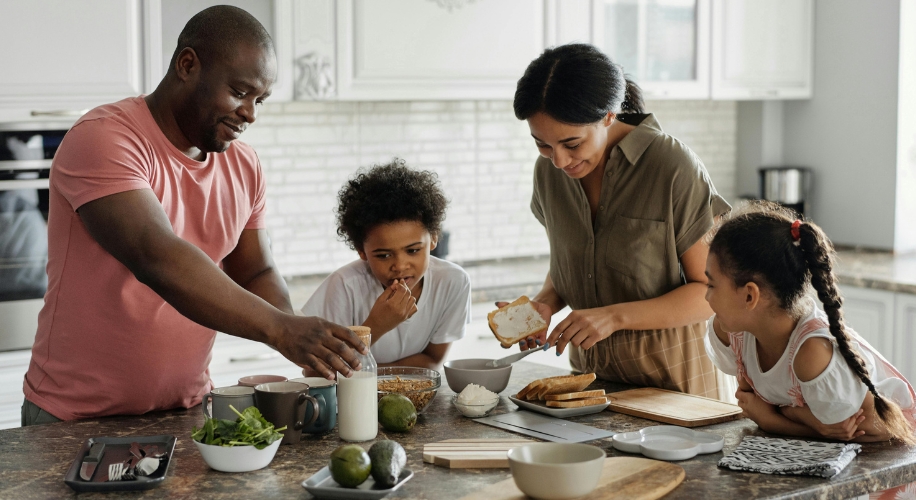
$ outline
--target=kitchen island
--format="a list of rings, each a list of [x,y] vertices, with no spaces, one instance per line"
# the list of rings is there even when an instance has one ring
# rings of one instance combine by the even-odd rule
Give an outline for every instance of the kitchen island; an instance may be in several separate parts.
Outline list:
[[[326,465],[330,453],[341,443],[335,430],[321,437],[309,436],[296,445],[282,445],[272,463],[266,469],[245,473],[221,473],[207,467],[190,438],[191,428],[202,424],[200,407],[162,412],[133,417],[115,417],[11,429],[0,431],[0,498],[38,499],[75,497],[75,493],[62,480],[82,443],[90,437],[111,437],[173,435],[179,439],[165,480],[160,487],[143,492],[82,493],[79,498],[205,498],[212,500],[243,498],[312,498],[300,483]],[[664,498],[669,499],[791,498],[796,499],[853,498],[860,494],[916,481],[916,448],[887,444],[865,444],[859,456],[840,474],[831,480],[811,477],[768,475],[719,469],[716,464],[723,454],[734,450],[744,435],[763,435],[752,421],[745,419],[699,428],[725,437],[724,451],[676,463],[686,470],[686,480]],[[449,391],[443,378],[443,387],[409,434],[379,432],[378,438],[399,441],[407,451],[408,466],[415,476],[387,498],[456,499],[512,476],[507,469],[449,469],[422,463],[422,444],[448,439],[525,437],[471,421],[451,406]],[[496,412],[512,411],[516,408],[507,398],[533,379],[562,374],[560,369],[521,361],[515,364],[509,385]],[[597,414],[571,418],[575,422],[620,432],[633,431],[658,423],[605,410]],[[609,456],[633,456],[613,450],[609,439],[590,442],[606,450]],[[598,381],[594,384],[610,392],[632,387]]]

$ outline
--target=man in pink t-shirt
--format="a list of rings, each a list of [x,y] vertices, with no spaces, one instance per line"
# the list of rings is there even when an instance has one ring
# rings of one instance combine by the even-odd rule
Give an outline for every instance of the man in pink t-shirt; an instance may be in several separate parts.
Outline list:
[[[127,415],[196,405],[211,388],[208,367],[216,330],[272,345],[291,361],[312,368],[328,378],[360,368],[354,350],[366,351],[356,336],[346,328],[319,319],[295,316],[283,281],[271,258],[265,227],[265,185],[258,158],[250,146],[234,141],[254,120],[276,77],[276,64],[272,40],[257,20],[241,9],[219,5],[194,15],[181,34],[167,74],[153,94],[98,107],[79,120],[65,137],[53,161],[50,189],[48,287],[24,387],[23,425],[113,415]]]

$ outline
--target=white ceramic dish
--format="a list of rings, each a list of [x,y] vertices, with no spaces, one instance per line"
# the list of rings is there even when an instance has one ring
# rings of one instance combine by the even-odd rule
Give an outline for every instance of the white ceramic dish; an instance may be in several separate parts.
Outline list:
[[[459,402],[458,397],[453,395],[452,400],[453,404],[465,417],[472,418],[479,418],[487,416],[498,404],[500,400],[500,396],[496,395],[490,401],[472,404],[466,404]]]
[[[609,406],[610,402],[594,405],[575,408],[557,408],[549,407],[542,401],[530,401],[520,400],[513,396],[509,396],[509,400],[521,408],[559,418],[565,418],[596,413],[600,412]]]
[[[640,453],[650,458],[669,461],[686,460],[699,454],[714,453],[722,450],[724,443],[724,438],[715,434],[677,426],[664,425],[647,427],[639,431],[614,434],[613,439],[613,447],[618,450],[630,453]]]
[[[507,454],[512,475],[517,487],[525,494],[535,499],[556,500],[569,499],[583,496],[595,489],[601,477],[606,453],[602,449],[595,446],[576,443],[537,443],[510,449]]]
[[[263,449],[259,450],[253,446],[239,446],[227,447],[203,444],[192,439],[205,461],[212,469],[224,472],[246,472],[264,468],[272,461],[281,443],[279,439]]]
[[[355,488],[346,488],[341,486],[333,480],[328,467],[324,467],[303,482],[302,486],[311,494],[318,499],[331,499],[350,500],[354,499],[373,500],[379,499],[398,489],[413,476],[413,472],[403,468],[396,484],[389,489],[375,484],[374,480],[371,476],[363,483]]]

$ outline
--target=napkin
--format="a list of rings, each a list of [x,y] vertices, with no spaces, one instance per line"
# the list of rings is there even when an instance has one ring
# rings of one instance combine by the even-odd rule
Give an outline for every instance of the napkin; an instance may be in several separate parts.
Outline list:
[[[833,477],[844,469],[861,450],[861,445],[857,444],[816,442],[788,439],[768,438],[752,436],[746,436],[734,452],[720,459],[717,466],[737,470],[775,474],[810,475],[828,478]]]

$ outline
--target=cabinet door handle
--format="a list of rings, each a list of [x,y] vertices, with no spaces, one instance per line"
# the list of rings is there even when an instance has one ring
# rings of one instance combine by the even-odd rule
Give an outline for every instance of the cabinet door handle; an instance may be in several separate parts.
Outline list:
[[[33,116],[66,117],[79,117],[83,115],[88,112],[88,109],[83,109],[81,110],[54,110],[46,111],[32,110],[30,114]]]

